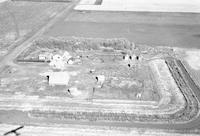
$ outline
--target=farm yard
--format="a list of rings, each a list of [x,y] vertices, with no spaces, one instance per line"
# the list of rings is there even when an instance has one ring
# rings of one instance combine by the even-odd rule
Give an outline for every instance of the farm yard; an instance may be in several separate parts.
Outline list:
[[[14,73],[18,77],[20,74],[20,77],[27,76],[27,73],[24,71],[32,71],[28,77],[24,77],[24,80],[28,78],[27,82],[30,81],[30,85],[36,85],[36,87],[40,86],[40,91],[35,91],[39,89],[35,87],[23,90],[35,90],[34,94],[38,92],[37,96],[38,95],[42,95],[44,93],[52,96],[56,96],[55,93],[62,97],[67,97],[67,89],[74,85],[86,91],[85,94],[89,90],[90,92],[95,91],[91,96],[95,99],[124,99],[150,101],[159,101],[159,95],[156,88],[153,84],[153,78],[151,73],[148,64],[140,64],[134,61],[135,58],[133,58],[133,62],[123,60],[123,58],[126,54],[126,50],[136,47],[126,39],[112,39],[108,40],[98,39],[68,38],[43,38],[45,39],[40,38],[33,43],[32,46],[25,51],[17,57],[16,61],[18,61],[20,65],[19,65],[24,72]],[[51,60],[51,56],[60,55],[64,54],[66,51],[71,55],[74,60],[74,65],[64,64],[62,71],[74,72],[78,75],[70,77],[69,83],[66,87],[60,86],[62,87],[48,87],[47,79],[41,78],[40,74],[52,70],[49,66]],[[99,75],[103,75],[106,79],[104,84],[102,88],[95,88],[95,76]],[[15,81],[15,87],[21,82],[25,82],[23,80],[19,80],[19,83]],[[42,61],[40,56],[45,55],[46,59]],[[16,87],[9,90],[18,90]],[[31,78],[35,76],[35,79],[31,80]],[[29,83],[25,83],[28,88]],[[142,74],[144,73],[149,73],[151,74]],[[20,85],[21,89],[23,87]],[[36,66],[34,62],[37,64]]]
[[[73,121],[82,120],[82,121],[127,122],[141,121],[148,122],[180,122],[189,120],[194,117],[197,111],[196,106],[196,100],[191,97],[186,97],[176,85],[167,65],[169,63],[170,67],[174,68],[173,60],[165,61],[164,59],[172,57],[174,55],[172,50],[167,48],[156,48],[149,46],[136,45],[125,39],[99,39],[71,37],[40,37],[33,42],[30,47],[21,53],[15,60],[13,65],[5,67],[1,74],[1,96],[3,101],[9,103],[7,108],[12,108],[13,103],[15,108],[28,112],[28,118],[39,120],[43,118],[47,119],[52,118],[61,121],[61,119]],[[190,107],[187,107],[187,102],[191,103]],[[44,108],[40,109],[41,105]],[[188,112],[189,109],[193,112]]]

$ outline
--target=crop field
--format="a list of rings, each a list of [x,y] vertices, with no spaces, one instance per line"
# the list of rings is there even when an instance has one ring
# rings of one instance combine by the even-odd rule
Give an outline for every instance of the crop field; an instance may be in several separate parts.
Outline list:
[[[138,44],[143,44],[155,46],[177,47],[192,48],[199,48],[199,44],[200,40],[199,35],[200,28],[199,30],[200,14],[190,13],[171,13],[149,12],[126,12],[96,11],[73,11],[70,15],[53,25],[49,30],[45,32],[45,35],[50,36],[72,36],[89,38],[126,38],[129,40]]]
[[[0,51],[1,56],[3,56],[8,53],[9,49],[10,49],[12,44],[13,44],[17,41],[21,40],[26,37],[28,37],[32,33],[36,31],[44,25],[52,18],[58,13],[66,7],[67,3],[45,3],[25,2],[16,2],[6,1],[8,2],[1,3],[0,6]]]

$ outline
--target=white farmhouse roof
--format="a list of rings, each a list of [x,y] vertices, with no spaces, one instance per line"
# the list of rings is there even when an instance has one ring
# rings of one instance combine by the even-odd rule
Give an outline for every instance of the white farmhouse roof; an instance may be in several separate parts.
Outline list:
[[[46,58],[47,57],[43,54],[41,54],[37,57],[39,57],[39,60],[45,60]]]
[[[53,60],[58,61],[63,60],[63,57],[60,55],[57,54],[53,56]]]

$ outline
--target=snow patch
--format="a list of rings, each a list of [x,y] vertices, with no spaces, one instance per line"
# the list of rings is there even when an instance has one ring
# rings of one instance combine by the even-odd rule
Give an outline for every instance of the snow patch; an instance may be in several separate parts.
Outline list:
[[[2,3],[8,0],[0,0],[0,3]]]
[[[103,1],[101,5],[94,5],[92,4],[94,0],[82,0],[75,8],[75,10],[91,10],[110,11],[139,11],[162,12],[186,12],[199,13],[200,11],[200,1],[198,0],[103,0]]]
[[[192,69],[196,70],[200,70],[200,50],[196,50],[192,51],[186,51],[186,55],[187,55],[185,58],[186,61]]]

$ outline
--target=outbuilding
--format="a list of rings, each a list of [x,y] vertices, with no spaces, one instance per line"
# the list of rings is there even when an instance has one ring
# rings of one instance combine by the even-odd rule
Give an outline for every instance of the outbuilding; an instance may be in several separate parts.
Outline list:
[[[70,78],[70,74],[67,72],[49,72],[45,73],[45,75],[47,78],[49,85],[53,86],[58,85],[68,85],[69,80]]]

